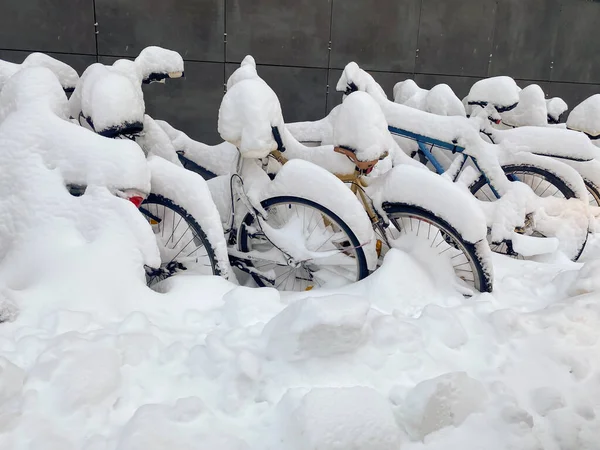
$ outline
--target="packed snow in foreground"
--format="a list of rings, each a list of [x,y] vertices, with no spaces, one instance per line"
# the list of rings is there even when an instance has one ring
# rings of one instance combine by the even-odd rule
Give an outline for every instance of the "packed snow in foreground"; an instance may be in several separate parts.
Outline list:
[[[139,252],[122,234],[118,216],[108,214],[97,237],[84,239],[74,225],[49,222],[43,228],[54,240],[35,239],[14,258],[0,266],[3,312],[8,317],[18,304],[20,314],[0,326],[0,448],[57,450],[76,449],[378,449],[517,448],[521,449],[596,448],[600,428],[599,339],[600,321],[598,263],[547,264],[518,261],[496,256],[497,283],[494,295],[485,294],[466,299],[454,291],[435,288],[427,270],[407,254],[393,250],[380,270],[364,281],[334,292],[281,294],[274,290],[239,287],[217,277],[175,276],[164,295],[148,290],[139,271]],[[16,272],[27,274],[14,286]]]

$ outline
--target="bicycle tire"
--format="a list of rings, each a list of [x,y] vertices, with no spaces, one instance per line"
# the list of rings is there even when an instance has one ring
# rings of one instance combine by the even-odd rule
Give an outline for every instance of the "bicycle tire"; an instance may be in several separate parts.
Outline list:
[[[507,177],[518,173],[533,174],[544,180],[550,185],[555,187],[566,199],[575,198],[575,191],[567,185],[568,184],[556,175],[549,171],[538,167],[524,164],[512,164],[508,165],[503,165],[502,168]],[[482,174],[470,187],[471,194],[475,195],[488,183]],[[486,195],[486,199],[491,201],[495,200]]]
[[[326,216],[328,220],[332,220],[346,235],[353,250],[356,258],[357,268],[356,279],[352,281],[358,281],[366,277],[369,273],[365,254],[357,237],[347,224],[337,215],[327,208],[311,200],[293,196],[279,196],[266,199],[261,202],[261,206],[267,211],[275,206],[280,205],[296,204],[315,209],[321,214]],[[249,212],[243,219],[239,234],[238,243],[238,247],[240,251],[247,252],[251,250],[251,246],[249,228],[255,220]],[[259,287],[278,287],[275,283],[271,284],[265,283],[262,277],[251,273],[252,277]],[[254,267],[251,261],[247,261],[248,266]],[[304,288],[303,290],[309,290],[315,286]],[[292,288],[296,289],[296,283],[294,282]],[[300,282],[297,288],[303,288]],[[287,288],[287,281],[283,288]],[[305,269],[311,275],[309,271]]]
[[[159,194],[151,193],[142,203],[140,207],[140,211],[152,226],[161,224],[152,224],[152,221],[156,222],[156,215],[160,212],[158,207],[163,206],[163,217],[165,217],[168,209],[180,217],[173,231],[173,235],[183,219],[191,231],[194,244],[199,243],[196,247],[190,254],[202,247],[207,251],[205,256],[209,263],[210,269],[210,274],[220,276],[222,273],[218,265],[214,250],[209,240],[199,224],[185,209],[169,199]],[[188,267],[183,263],[175,259],[178,255],[169,261],[161,261],[161,269],[156,269],[152,272],[147,271],[146,277],[148,286],[152,286],[176,273],[175,269],[184,270],[191,268],[191,264],[187,263]],[[157,214],[150,211],[152,205],[157,205]],[[179,239],[181,241],[184,235],[187,230],[185,230]],[[160,244],[157,236],[157,243],[160,248]],[[161,260],[163,257],[163,252],[161,252]],[[166,266],[171,265],[172,270]],[[173,222],[175,219],[175,215],[173,215]]]
[[[386,202],[382,206],[388,217],[397,229],[400,225],[396,220],[400,217],[413,217],[436,227],[442,232],[442,239],[455,248],[464,254],[472,270],[473,277],[473,281],[468,281],[463,278],[465,274],[458,274],[465,270],[457,270],[453,263],[453,267],[457,276],[469,284],[479,292],[492,292],[493,288],[493,279],[491,271],[487,268],[492,266],[484,262],[481,255],[483,252],[478,249],[479,246],[485,246],[488,242],[482,241],[475,243],[469,243],[462,236],[452,225],[432,212],[421,207],[406,204]],[[437,240],[435,236],[433,243]],[[448,242],[449,237],[452,241]]]

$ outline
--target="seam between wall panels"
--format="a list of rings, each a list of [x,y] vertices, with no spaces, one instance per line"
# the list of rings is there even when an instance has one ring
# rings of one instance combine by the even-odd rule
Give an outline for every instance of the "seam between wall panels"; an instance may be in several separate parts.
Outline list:
[[[326,78],[325,106],[325,110],[324,112],[325,116],[327,115],[329,99],[329,87],[331,64],[332,40],[333,11],[334,0],[330,0],[331,4],[330,5],[329,40],[328,45],[328,58]]]
[[[99,62],[98,39],[98,34],[99,34],[97,17],[96,8],[96,0],[92,0],[93,12],[94,26],[94,30],[95,50],[96,62]]]
[[[226,93],[226,75],[227,53],[227,0],[223,0],[223,18],[224,32],[223,63],[223,92]]]
[[[488,66],[486,72],[486,77],[490,77],[493,55],[495,49],[494,48],[495,38],[496,24],[498,8],[498,0],[495,3],[493,15],[492,28],[490,44],[490,49],[488,62]]]
[[[421,23],[421,19],[423,4],[423,0],[420,0],[419,13],[417,25],[417,39],[416,39],[414,64],[412,74],[413,78],[414,78],[416,74],[418,54],[419,52],[419,43],[420,33]]]

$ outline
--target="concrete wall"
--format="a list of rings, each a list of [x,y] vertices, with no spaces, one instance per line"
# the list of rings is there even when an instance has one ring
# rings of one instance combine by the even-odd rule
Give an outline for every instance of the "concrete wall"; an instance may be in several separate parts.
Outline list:
[[[584,0],[1,0],[0,5],[0,59],[20,62],[31,51],[43,51],[70,64],[79,71],[95,61],[110,63],[117,57],[133,57],[146,45],[158,45],[179,51],[186,61],[186,79],[146,87],[147,110],[153,117],[166,119],[195,138],[211,144],[220,141],[216,131],[217,113],[227,77],[246,54],[252,54],[259,64],[259,72],[280,96],[286,121],[319,119],[341,100],[334,87],[344,65],[353,59],[369,70],[389,93],[396,82],[411,77],[426,89],[440,82],[448,83],[461,98],[473,83],[483,77],[503,74],[513,76],[522,86],[536,82],[551,96],[561,96],[572,106],[600,90],[600,2]]]

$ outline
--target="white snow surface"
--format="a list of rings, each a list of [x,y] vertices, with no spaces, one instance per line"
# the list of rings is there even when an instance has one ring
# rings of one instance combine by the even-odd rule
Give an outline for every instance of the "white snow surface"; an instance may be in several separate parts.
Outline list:
[[[506,130],[494,130],[492,133],[495,142],[501,144],[508,152],[515,153],[521,151],[529,152],[541,155],[554,156],[584,161],[594,159],[598,154],[598,150],[583,133],[565,129],[550,127],[542,127],[525,126]]]
[[[362,282],[331,292],[280,294],[274,290],[239,287],[217,277],[173,277],[165,294],[149,291],[136,273],[132,243],[119,238],[118,227],[101,221],[102,239],[82,240],[68,227],[53,240],[40,240],[20,254],[63,256],[37,265],[34,272],[27,272],[19,259],[20,271],[30,282],[16,290],[11,277],[18,271],[4,260],[0,269],[3,297],[19,307],[19,316],[0,325],[0,447],[14,449],[166,449],[170,448],[233,449],[446,449],[504,449],[577,448],[595,448],[599,431],[599,293],[593,264],[539,263],[496,256],[497,280],[495,293],[465,299],[457,294],[445,293],[424,282],[422,269],[406,254],[392,249],[381,269]]]
[[[22,69],[34,67],[44,67],[52,71],[58,79],[63,89],[74,89],[78,81],[79,77],[76,71],[68,65],[43,53],[36,52],[28,55],[21,64],[17,64],[6,61],[0,60],[0,92],[4,85],[9,78]]]
[[[582,102],[578,105],[570,112],[566,122],[569,129],[584,132],[592,136],[596,136],[600,135],[600,94],[595,94]]]

